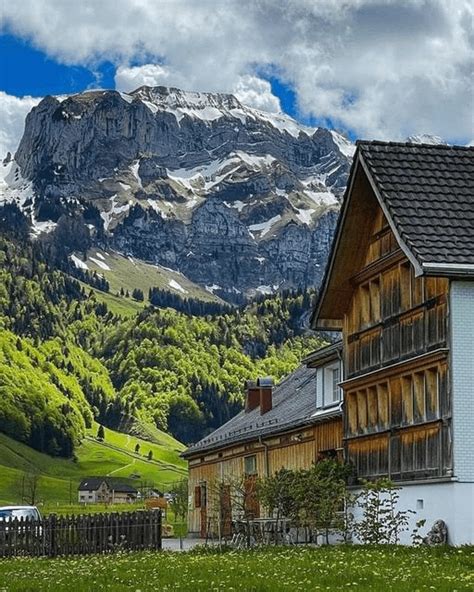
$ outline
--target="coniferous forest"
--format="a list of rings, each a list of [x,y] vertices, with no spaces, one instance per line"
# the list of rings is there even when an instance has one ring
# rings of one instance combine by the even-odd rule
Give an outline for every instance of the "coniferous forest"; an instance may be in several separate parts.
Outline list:
[[[93,419],[113,428],[129,430],[137,423],[152,424],[187,443],[195,441],[229,419],[242,408],[245,381],[261,375],[270,375],[277,381],[295,368],[304,355],[321,344],[321,339],[306,332],[301,319],[311,307],[314,292],[288,292],[272,297],[261,297],[239,308],[177,297],[156,288],[144,296],[147,306],[133,316],[123,317],[113,312],[97,295],[107,292],[108,286],[99,275],[81,273],[55,252],[51,245],[31,240],[17,223],[14,234],[3,227],[0,240],[0,397],[0,431],[49,454],[70,457]]]

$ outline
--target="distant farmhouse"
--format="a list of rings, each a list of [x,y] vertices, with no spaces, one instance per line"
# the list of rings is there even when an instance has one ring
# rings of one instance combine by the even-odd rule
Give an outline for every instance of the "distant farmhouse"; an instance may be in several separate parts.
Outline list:
[[[203,536],[209,531],[213,500],[209,492],[213,482],[230,477],[243,479],[250,492],[256,478],[272,474],[281,468],[307,468],[319,458],[337,456],[353,464],[356,480],[389,477],[400,487],[400,509],[416,510],[413,521],[425,519],[429,528],[438,518],[446,521],[450,544],[474,544],[474,148],[373,142],[359,142],[319,300],[311,320],[314,329],[342,332],[343,341],[310,355],[301,367],[274,388],[266,379],[248,386],[245,410],[182,454],[189,461],[190,505],[188,532]],[[224,530],[237,513],[228,494],[222,489],[224,514]],[[262,514],[256,499],[249,495],[246,500],[255,517]]]
[[[342,373],[341,360],[342,344],[336,344],[312,353],[296,371],[274,387],[269,379],[261,379],[247,385],[245,409],[224,425],[185,451],[182,455],[189,461],[189,478],[190,508],[188,514],[188,534],[203,537],[216,530],[213,521],[216,513],[216,505],[223,509],[223,534],[229,534],[231,521],[238,516],[239,508],[234,506],[228,486],[220,491],[221,501],[217,503],[212,489],[216,482],[223,479],[241,480],[244,488],[246,511],[257,519],[264,514],[254,494],[256,478],[272,474],[282,468],[306,468],[320,458],[342,456],[342,420],[341,401],[342,393],[339,384]]]
[[[440,518],[447,523],[450,543],[457,544],[474,544],[474,148],[373,142],[359,142],[325,277],[313,319],[314,329],[342,331],[345,373],[341,386],[344,392],[344,450],[346,460],[354,465],[358,477],[368,479],[387,476],[401,486],[400,499],[402,508],[416,510],[413,520],[426,519],[429,525]]]
[[[118,480],[107,477],[90,477],[82,481],[78,488],[78,501],[81,503],[118,503],[131,503],[137,500],[138,492],[135,488]]]

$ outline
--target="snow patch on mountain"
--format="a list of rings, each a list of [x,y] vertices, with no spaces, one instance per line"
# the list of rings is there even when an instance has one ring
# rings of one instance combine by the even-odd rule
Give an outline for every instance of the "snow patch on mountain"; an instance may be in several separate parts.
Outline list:
[[[111,271],[111,269],[109,265],[103,261],[94,257],[90,256],[89,255],[89,260],[96,264],[97,266],[106,271]]]
[[[72,254],[70,257],[70,258],[76,267],[83,270],[88,270],[89,268],[87,264],[78,257],[76,255]]]
[[[352,158],[355,152],[356,146],[349,140],[342,135],[334,131],[331,131],[331,134],[335,142],[342,154],[343,154],[349,158]]]
[[[176,280],[172,279],[170,279],[168,283],[169,286],[175,290],[185,294],[189,292],[181,286]]]
[[[0,205],[7,203],[16,203],[20,208],[24,208],[26,202],[34,200],[33,183],[22,176],[19,165],[13,159],[8,162],[4,162],[0,163]]]
[[[278,214],[265,222],[248,226],[248,229],[251,234],[258,232],[260,233],[260,238],[261,238],[270,232],[273,226],[281,219],[281,215]]]
[[[312,209],[298,209],[297,217],[301,222],[305,224],[310,225],[312,219],[312,215],[314,214],[316,210]]]
[[[107,211],[102,211],[100,215],[104,224],[104,228],[107,232],[109,230],[112,222],[116,222],[117,216],[123,214],[129,210],[131,206],[132,201],[131,200],[127,203],[122,205],[117,205],[116,201],[117,199],[117,194],[114,194],[110,199],[110,209]],[[122,186],[124,184],[118,183]]]

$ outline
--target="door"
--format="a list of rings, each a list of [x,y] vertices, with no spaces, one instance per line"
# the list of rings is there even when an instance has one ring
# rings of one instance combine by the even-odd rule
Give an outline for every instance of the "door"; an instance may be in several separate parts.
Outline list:
[[[244,487],[244,507],[246,518],[252,520],[260,517],[260,508],[258,500],[256,491],[257,487],[257,475],[248,475],[245,480]]]

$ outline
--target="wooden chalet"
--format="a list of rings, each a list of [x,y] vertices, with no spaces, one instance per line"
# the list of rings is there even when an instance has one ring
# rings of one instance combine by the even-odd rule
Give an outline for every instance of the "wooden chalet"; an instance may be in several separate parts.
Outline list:
[[[430,525],[439,518],[447,523],[450,541],[455,544],[474,542],[474,148],[359,141],[319,301],[313,316],[313,328],[341,331],[343,336],[344,377],[341,384],[344,394],[344,446],[346,459],[354,465],[358,477],[368,479],[387,476],[401,485],[400,502],[406,509],[416,510],[415,520],[425,518]]]
[[[188,530],[190,535],[205,537],[215,530],[216,503],[215,498],[216,484],[221,484],[219,506],[224,513],[222,520],[223,534],[229,534],[231,521],[241,518],[243,507],[232,498],[229,485],[224,483],[237,480],[242,483],[245,508],[255,519],[264,515],[254,495],[256,478],[270,475],[283,467],[292,469],[309,468],[313,462],[323,457],[340,455],[342,451],[342,422],[340,378],[342,374],[341,361],[341,344],[337,343],[322,349],[309,356],[298,369],[274,387],[269,379],[263,379],[247,384],[245,409],[232,419],[196,444],[189,447],[182,455],[189,462],[189,495]]]

